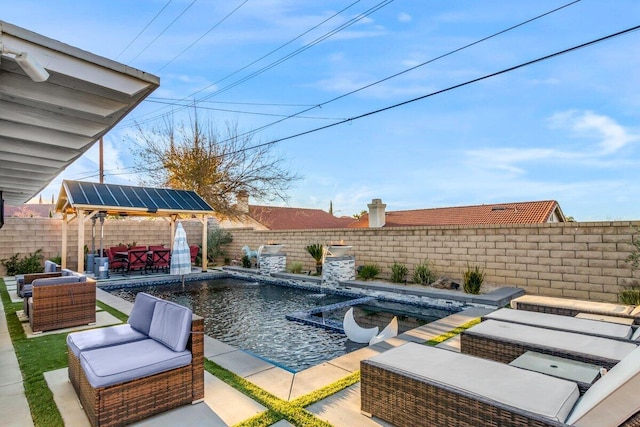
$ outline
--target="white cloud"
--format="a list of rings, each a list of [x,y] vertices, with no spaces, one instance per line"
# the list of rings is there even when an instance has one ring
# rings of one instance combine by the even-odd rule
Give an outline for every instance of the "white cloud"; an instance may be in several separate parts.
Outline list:
[[[615,153],[630,143],[638,140],[640,136],[629,133],[626,129],[611,118],[607,116],[597,114],[591,111],[581,111],[571,110],[554,114],[549,120],[551,128],[569,130],[575,138],[599,139],[598,145],[601,152],[593,154],[605,155]]]
[[[412,16],[404,12],[401,12],[398,16],[397,18],[399,22],[404,22],[402,23],[411,22],[412,20]]]

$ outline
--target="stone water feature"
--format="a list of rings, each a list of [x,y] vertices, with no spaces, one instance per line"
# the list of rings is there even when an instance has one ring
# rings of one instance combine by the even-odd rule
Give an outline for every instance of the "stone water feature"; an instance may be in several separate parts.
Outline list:
[[[355,280],[355,256],[345,255],[352,246],[338,245],[332,245],[328,247],[328,250],[327,256],[325,256],[322,272],[322,285],[337,286],[340,281],[351,280]]]
[[[281,251],[284,245],[280,244],[269,244],[263,246],[259,258],[259,271],[261,275],[268,275],[272,273],[285,272],[286,270],[286,253]]]

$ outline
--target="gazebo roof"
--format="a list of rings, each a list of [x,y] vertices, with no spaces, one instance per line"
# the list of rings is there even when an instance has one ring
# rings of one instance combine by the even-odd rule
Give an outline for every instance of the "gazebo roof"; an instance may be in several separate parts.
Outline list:
[[[64,180],[60,192],[56,208],[57,212],[71,213],[78,209],[89,211],[101,211],[111,215],[132,216],[169,216],[175,214],[213,214],[214,212],[210,205],[205,201],[194,191],[168,189],[162,188],[143,187]]]

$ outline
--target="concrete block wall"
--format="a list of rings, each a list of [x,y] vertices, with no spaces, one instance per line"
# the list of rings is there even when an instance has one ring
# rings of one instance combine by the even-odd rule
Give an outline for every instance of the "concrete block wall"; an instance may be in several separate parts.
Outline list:
[[[640,283],[640,271],[633,272],[624,260],[632,250],[632,237],[640,222],[619,221],[615,222],[565,223],[522,225],[407,227],[372,229],[358,229],[283,231],[234,230],[230,253],[239,253],[242,246],[247,245],[254,249],[268,241],[277,241],[285,244],[289,263],[296,261],[303,262],[305,270],[314,270],[314,262],[304,249],[307,244],[318,242],[323,244],[341,241],[354,247],[348,254],[356,256],[356,266],[374,262],[383,268],[382,276],[388,276],[395,260],[408,266],[410,278],[416,265],[428,259],[437,274],[460,279],[466,269],[477,265],[485,270],[487,283],[521,287],[528,293],[534,294],[615,302],[622,288]]]
[[[488,283],[520,287],[533,294],[615,302],[622,287],[640,284],[640,271],[633,272],[624,260],[632,250],[632,235],[639,235],[640,222],[618,221],[614,222],[564,223],[527,225],[419,227],[277,231],[259,231],[248,229],[230,230],[234,239],[226,251],[231,259],[241,260],[243,246],[248,245],[252,250],[268,242],[278,242],[286,245],[283,251],[287,253],[287,263],[302,262],[305,270],[315,271],[315,262],[305,250],[306,245],[317,242],[324,244],[343,242],[354,247],[346,254],[356,256],[356,266],[375,262],[383,268],[382,277],[388,276],[394,260],[408,266],[411,278],[416,265],[428,259],[438,274],[460,279],[467,267],[479,266],[485,270]],[[0,259],[5,259],[16,253],[25,255],[42,247],[45,257],[60,255],[62,220],[46,218],[6,218],[5,225],[0,231]],[[107,247],[121,243],[156,244],[170,244],[170,221],[161,219],[127,220],[106,219],[103,246]],[[77,225],[74,221],[69,224],[68,246],[68,265],[72,268],[77,265],[76,254]],[[201,244],[201,223],[196,220],[184,220],[183,224],[190,244]],[[89,221],[85,226],[85,244],[91,246],[91,226]],[[4,274],[4,267],[0,265],[0,274]]]

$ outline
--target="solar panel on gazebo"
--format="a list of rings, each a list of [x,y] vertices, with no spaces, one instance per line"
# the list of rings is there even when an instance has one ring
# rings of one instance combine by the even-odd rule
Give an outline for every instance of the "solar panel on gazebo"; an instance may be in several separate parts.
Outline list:
[[[106,209],[115,209],[122,208],[122,212],[126,212],[127,208],[145,209],[149,212],[165,211],[204,212],[212,212],[213,210],[198,194],[193,191],[146,187],[140,187],[64,180],[63,187],[71,206],[80,205],[98,210],[102,207]]]

